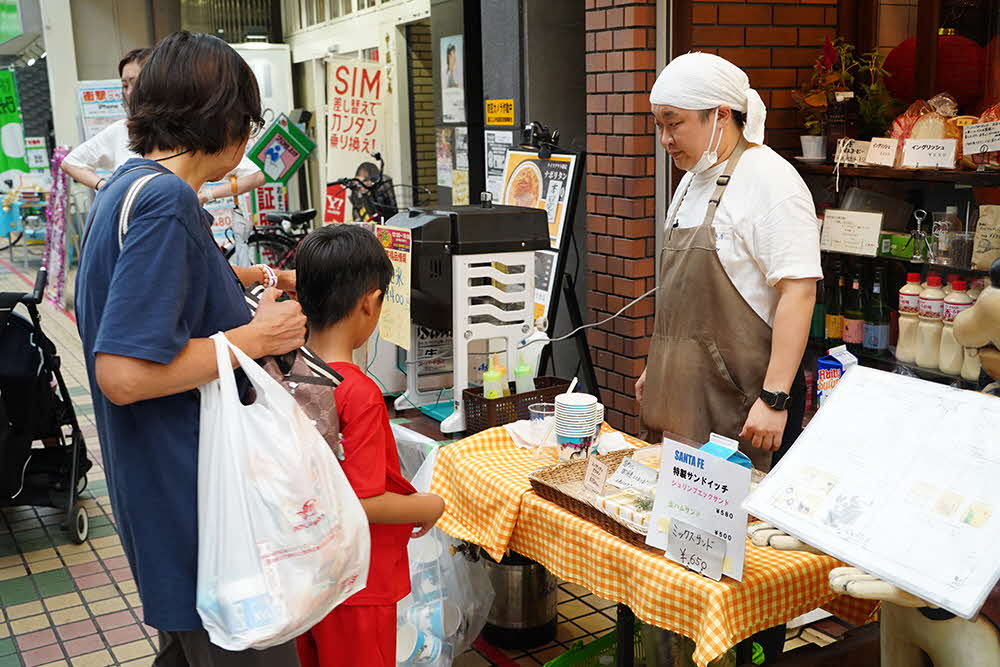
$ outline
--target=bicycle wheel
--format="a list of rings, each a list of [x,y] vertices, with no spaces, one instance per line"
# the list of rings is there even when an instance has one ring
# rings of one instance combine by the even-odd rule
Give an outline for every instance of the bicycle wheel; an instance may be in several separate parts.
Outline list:
[[[294,255],[297,244],[283,237],[271,234],[253,233],[248,239],[247,244],[250,248],[252,257],[267,265],[277,269],[295,269]]]

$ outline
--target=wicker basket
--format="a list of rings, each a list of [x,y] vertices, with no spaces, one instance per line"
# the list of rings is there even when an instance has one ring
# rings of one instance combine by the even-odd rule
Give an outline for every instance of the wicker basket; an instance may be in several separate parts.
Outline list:
[[[570,381],[554,377],[543,376],[535,378],[536,390],[494,399],[484,399],[482,386],[464,390],[463,395],[465,418],[467,431],[472,434],[494,427],[529,418],[529,406],[538,403],[550,403],[554,401],[555,396],[569,389]],[[510,383],[512,393],[515,385]]]
[[[644,535],[634,532],[605,514],[587,502],[564,491],[559,487],[582,484],[588,464],[586,460],[558,464],[536,470],[529,474],[529,481],[536,494],[583,518],[593,522],[613,535],[637,547],[659,554],[664,552],[646,544]],[[623,450],[596,457],[609,466],[609,476],[614,473],[623,459],[631,455],[635,450]]]

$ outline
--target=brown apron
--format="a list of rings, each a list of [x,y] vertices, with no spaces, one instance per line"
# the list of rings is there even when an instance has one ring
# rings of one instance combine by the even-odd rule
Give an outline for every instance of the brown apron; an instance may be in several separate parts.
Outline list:
[[[772,329],[749,305],[734,286],[718,257],[716,235],[712,224],[721,197],[748,143],[742,139],[731,154],[723,174],[719,177],[702,225],[690,228],[674,228],[673,223],[680,204],[667,222],[667,236],[662,251],[654,330],[647,362],[644,398],[641,407],[641,419],[652,433],[667,432],[700,443],[707,442],[711,432],[735,439],[739,436],[750,408],[759,396],[770,358]],[[740,450],[749,456],[755,468],[766,472],[770,469],[771,453],[751,446],[750,441],[740,441]]]

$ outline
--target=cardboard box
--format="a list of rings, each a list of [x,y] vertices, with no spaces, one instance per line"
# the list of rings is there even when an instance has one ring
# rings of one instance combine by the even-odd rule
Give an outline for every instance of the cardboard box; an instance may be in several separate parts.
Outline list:
[[[848,369],[858,364],[858,358],[846,350],[846,346],[839,346],[828,351],[828,355],[820,358],[817,363],[817,394],[818,406],[821,408]]]

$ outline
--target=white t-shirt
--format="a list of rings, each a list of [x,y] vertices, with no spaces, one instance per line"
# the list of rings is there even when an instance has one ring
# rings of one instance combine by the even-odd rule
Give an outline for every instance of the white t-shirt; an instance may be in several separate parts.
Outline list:
[[[63,160],[72,166],[88,168],[94,170],[102,170],[113,171],[130,159],[140,157],[129,149],[129,139],[125,118],[110,125],[90,139],[82,143],[71,151]],[[235,175],[239,178],[261,171],[245,154],[238,165],[230,174]]]
[[[745,151],[724,193],[714,219],[718,254],[725,271],[743,298],[768,325],[772,327],[779,296],[774,286],[783,279],[821,278],[820,243],[820,227],[811,193],[794,167],[768,146],[752,146]],[[698,174],[685,173],[670,205],[667,221],[679,204],[679,210],[674,221],[680,228],[694,227],[702,224],[718,178],[726,168],[724,162]]]

